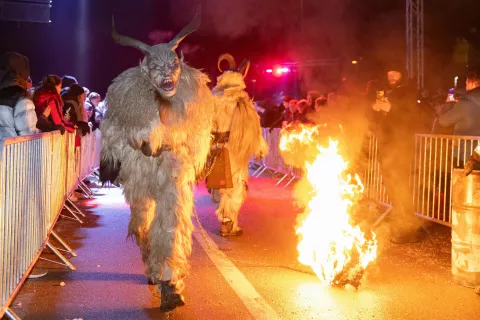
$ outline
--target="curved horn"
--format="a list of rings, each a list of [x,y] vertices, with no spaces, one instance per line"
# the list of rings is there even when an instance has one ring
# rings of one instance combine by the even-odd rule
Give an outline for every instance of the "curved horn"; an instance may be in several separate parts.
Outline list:
[[[196,12],[195,16],[189,24],[181,30],[179,34],[177,34],[175,38],[169,42],[169,47],[170,45],[171,50],[175,50],[183,39],[188,35],[193,32],[197,30],[200,26],[201,22],[201,18],[200,14],[201,10],[201,6],[198,6],[197,12]]]
[[[145,54],[149,53],[150,46],[140,41],[127,36],[124,36],[117,33],[115,27],[114,17],[112,15],[112,22],[111,35],[114,41],[119,44],[123,46],[128,46],[136,48],[143,52]]]
[[[235,62],[234,57],[231,55],[226,53],[219,56],[217,64],[217,66],[220,72],[224,72],[223,71],[220,67],[222,61],[225,60],[229,63],[229,70],[235,70],[236,65]]]
[[[238,72],[242,73],[243,77],[245,78],[248,73],[250,65],[250,61],[246,59],[244,59],[240,65],[238,69]]]

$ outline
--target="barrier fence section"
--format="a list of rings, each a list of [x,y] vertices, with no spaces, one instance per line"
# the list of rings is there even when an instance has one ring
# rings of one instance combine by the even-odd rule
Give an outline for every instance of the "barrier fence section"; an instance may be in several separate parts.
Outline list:
[[[75,170],[75,136],[68,134],[62,135],[58,132],[52,132],[11,138],[0,140],[0,259],[0,318],[8,311],[8,307],[35,264],[46,245],[50,235],[64,205],[68,195],[74,191],[79,181],[84,179],[86,175],[77,176]],[[98,158],[94,134],[90,134],[85,137],[85,151],[84,157],[78,159],[77,168],[84,168],[82,172],[90,174],[95,166],[94,160]]]
[[[269,153],[264,159],[261,166],[254,174],[254,176],[258,177],[267,170],[271,171],[274,173],[280,173],[284,176],[278,181],[277,185],[280,185],[286,178],[287,180],[286,187],[292,182],[302,176],[302,170],[299,168],[295,168],[285,163],[282,157],[279,149],[280,139],[280,133],[281,129],[277,128],[271,130],[268,128],[262,128],[262,134],[265,140],[269,146]]]
[[[452,173],[454,168],[463,168],[465,162],[469,159],[479,142],[480,137],[476,136],[456,136],[448,135],[416,134],[415,139],[415,155],[413,175],[413,199],[415,207],[415,213],[424,218],[444,225],[451,226],[452,184]]]
[[[416,215],[428,220],[445,225],[451,226],[452,180],[452,172],[454,168],[463,168],[464,163],[469,159],[480,140],[478,136],[464,136],[421,134],[416,134],[414,156],[411,167],[411,175],[408,179],[412,190],[412,198]],[[392,205],[383,182],[379,161],[378,146],[378,139],[372,134],[365,139],[360,160],[362,169],[360,175],[365,188],[364,194],[366,198],[385,205]],[[270,152],[264,160],[261,166],[253,176],[259,176],[266,170],[285,174],[277,184],[290,177],[288,184],[297,178],[301,177],[303,172],[298,168],[294,168],[285,164],[279,151],[280,129],[271,130],[263,128],[263,135],[270,148]]]
[[[364,191],[364,196],[368,199],[373,200],[379,203],[391,205],[391,203],[389,199],[384,185],[382,179],[378,157],[378,139],[373,135],[369,135],[367,139],[365,139],[362,151],[362,155],[367,161],[363,161],[364,167],[364,171],[359,173],[360,176],[365,188]]]

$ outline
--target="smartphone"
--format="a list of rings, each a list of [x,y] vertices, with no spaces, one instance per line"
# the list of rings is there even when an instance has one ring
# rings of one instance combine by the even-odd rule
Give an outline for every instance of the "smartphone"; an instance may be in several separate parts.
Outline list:
[[[455,101],[455,92],[453,88],[452,87],[449,91],[447,100],[450,101]]]

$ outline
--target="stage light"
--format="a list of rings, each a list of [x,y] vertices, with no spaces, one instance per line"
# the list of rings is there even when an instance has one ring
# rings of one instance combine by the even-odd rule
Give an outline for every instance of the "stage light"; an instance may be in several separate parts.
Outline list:
[[[353,65],[357,65],[355,64],[359,63],[355,60],[353,60],[352,63]]]
[[[267,69],[266,71],[267,73],[271,73],[274,71],[271,69]]]

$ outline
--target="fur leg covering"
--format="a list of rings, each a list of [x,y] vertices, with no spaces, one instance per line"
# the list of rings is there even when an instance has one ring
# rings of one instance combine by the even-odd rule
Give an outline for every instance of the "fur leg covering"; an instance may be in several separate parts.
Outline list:
[[[165,263],[172,269],[173,275],[170,283],[175,285],[178,293],[183,292],[183,279],[188,273],[188,258],[191,254],[193,225],[191,218],[191,214],[193,209],[193,193],[192,188],[195,177],[193,167],[180,169],[180,174],[172,184],[166,187],[162,193],[157,196],[155,214],[148,235],[150,246],[150,255],[148,261],[147,273],[151,277],[158,280],[162,279],[162,275]]]
[[[217,206],[216,214],[220,222],[223,222],[225,218],[231,220],[233,223],[233,227],[232,231],[235,232],[238,228],[238,217],[239,211],[245,200],[247,195],[245,183],[246,183],[247,179],[246,173],[243,171],[237,171],[232,175],[233,183],[233,188],[219,190],[220,196],[220,200]]]
[[[142,259],[145,264],[148,264],[148,259],[150,250],[150,246],[148,236],[148,231],[152,221],[156,207],[155,202],[147,197],[141,197],[130,203],[131,214],[129,223],[128,228],[128,234],[127,238],[133,238],[140,249],[142,254]]]

